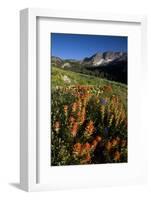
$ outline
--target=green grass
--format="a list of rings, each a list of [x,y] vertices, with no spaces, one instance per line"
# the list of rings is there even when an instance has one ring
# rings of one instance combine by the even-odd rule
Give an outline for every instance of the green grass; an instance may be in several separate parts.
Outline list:
[[[52,77],[52,86],[60,86],[73,85],[77,84],[84,85],[103,85],[101,86],[108,84],[113,84],[115,86],[121,86],[119,87],[123,88],[127,89],[127,86],[124,84],[112,81],[111,81],[104,79],[89,75],[84,74],[71,71],[62,69],[56,67],[52,67],[52,73],[51,71]],[[62,78],[65,74],[71,81],[70,83],[66,83]]]
[[[83,74],[67,70],[58,68],[56,67],[52,67],[51,76],[51,84],[52,90],[55,89],[56,86],[62,86],[62,87],[71,85],[70,86],[78,84],[83,85],[92,85],[97,87],[102,87],[106,85],[111,85],[113,89],[113,93],[116,95],[120,96],[121,99],[125,107],[126,107],[127,103],[127,85],[120,83],[100,78],[94,76],[88,75]],[[64,75],[65,76],[68,77],[70,81],[70,83],[67,82],[63,80]]]

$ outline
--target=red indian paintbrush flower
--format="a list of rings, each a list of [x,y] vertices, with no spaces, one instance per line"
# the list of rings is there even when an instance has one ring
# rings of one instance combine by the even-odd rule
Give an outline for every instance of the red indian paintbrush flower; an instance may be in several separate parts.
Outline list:
[[[96,141],[99,142],[103,139],[99,136],[96,136]]]
[[[88,142],[84,144],[82,148],[84,151],[88,152],[89,151],[91,146],[90,145]]]
[[[116,161],[120,160],[120,156],[121,156],[119,151],[116,151],[114,155],[114,160]]]
[[[117,141],[114,137],[111,141],[112,147],[115,147],[118,143],[118,139]]]
[[[97,140],[93,140],[91,146],[93,148],[95,148],[97,146],[98,142]]]
[[[72,125],[75,121],[75,118],[71,116],[69,117],[69,121]]]
[[[82,145],[80,143],[76,143],[73,148],[74,153],[79,155],[81,153],[81,149]]]
[[[76,112],[77,108],[77,103],[75,101],[72,106],[72,112]]]
[[[86,127],[86,129],[85,129],[88,134],[91,135],[93,133],[94,129],[94,123],[91,119],[90,121]]]
[[[83,124],[85,120],[86,116],[86,112],[85,108],[82,108],[81,116],[80,119],[80,123]]]
[[[108,141],[105,146],[108,151],[110,151],[112,147],[112,143],[109,141]]]
[[[78,127],[78,123],[76,122],[75,121],[71,130],[71,133],[73,137],[75,137],[77,133]]]

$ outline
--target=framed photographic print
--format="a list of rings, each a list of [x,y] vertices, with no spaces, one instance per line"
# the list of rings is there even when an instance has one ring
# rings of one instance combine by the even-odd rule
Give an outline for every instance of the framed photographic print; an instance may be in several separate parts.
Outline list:
[[[145,134],[143,131],[143,126],[141,112],[141,102],[143,89],[145,85],[146,49],[146,18],[143,16],[128,16],[93,13],[77,13],[66,11],[59,12],[45,9],[25,9],[20,12],[21,19],[20,24],[21,35],[20,40],[21,44],[20,97],[21,101],[20,106],[20,131],[21,135],[20,150],[20,180],[22,189],[29,191],[48,190],[70,188],[93,187],[142,183],[146,182]]]

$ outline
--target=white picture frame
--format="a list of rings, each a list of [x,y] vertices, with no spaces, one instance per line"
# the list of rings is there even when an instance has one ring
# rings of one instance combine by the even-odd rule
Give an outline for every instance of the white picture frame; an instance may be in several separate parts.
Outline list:
[[[112,178],[112,180],[107,178],[106,182],[100,182],[96,181],[98,184],[89,183],[88,184],[86,180],[84,184],[73,184],[72,182],[64,184],[60,178],[60,184],[56,184],[40,183],[36,180],[39,173],[39,161],[38,157],[39,153],[38,139],[37,137],[38,127],[37,123],[38,117],[38,107],[37,102],[38,96],[37,87],[38,89],[37,66],[38,59],[37,56],[37,18],[47,18],[47,20],[56,19],[61,19],[62,21],[66,19],[72,21],[77,20],[96,22],[101,22],[99,21],[114,23],[125,23],[131,26],[134,24],[138,24],[140,28],[141,40],[141,69],[141,73],[145,72],[146,60],[146,53],[147,49],[146,32],[147,32],[146,17],[144,16],[130,16],[118,15],[95,13],[64,11],[57,11],[46,9],[39,9],[31,8],[25,9],[20,11],[20,182],[21,188],[27,191],[32,191],[47,190],[68,188],[77,187],[94,187],[110,185],[124,185],[131,184],[142,183],[146,182],[146,159],[144,155],[142,163],[139,169],[140,176],[132,176],[132,174],[126,179],[120,180]],[[141,142],[144,148],[143,153],[145,150],[144,140],[142,138]],[[141,133],[144,139],[145,138],[145,134]],[[144,83],[142,80],[142,86]]]

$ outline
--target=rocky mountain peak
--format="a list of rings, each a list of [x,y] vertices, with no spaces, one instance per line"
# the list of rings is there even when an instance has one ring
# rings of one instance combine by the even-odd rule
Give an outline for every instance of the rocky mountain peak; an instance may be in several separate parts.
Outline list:
[[[84,61],[83,59],[82,64],[87,65],[95,66],[104,65],[119,59],[121,60],[122,58],[122,60],[127,58],[127,53],[123,52],[118,52],[108,51],[106,52],[98,52],[90,57],[88,58],[84,58]]]

